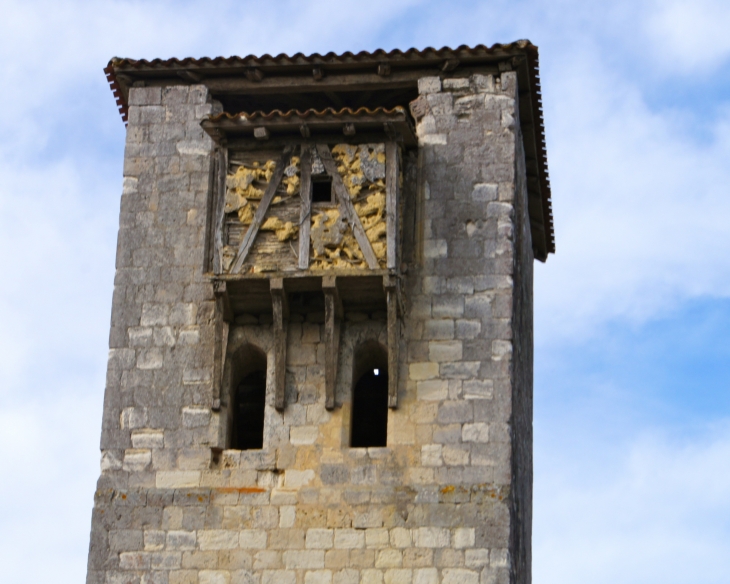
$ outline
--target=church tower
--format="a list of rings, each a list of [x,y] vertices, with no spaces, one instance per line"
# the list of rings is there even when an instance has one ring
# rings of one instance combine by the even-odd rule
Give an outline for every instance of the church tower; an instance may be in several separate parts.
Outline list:
[[[531,581],[533,260],[545,261],[554,248],[536,46],[521,40],[507,45],[346,54],[152,60],[113,59],[105,70],[127,129],[115,282],[101,444],[101,467],[92,522],[87,584],[527,584]]]

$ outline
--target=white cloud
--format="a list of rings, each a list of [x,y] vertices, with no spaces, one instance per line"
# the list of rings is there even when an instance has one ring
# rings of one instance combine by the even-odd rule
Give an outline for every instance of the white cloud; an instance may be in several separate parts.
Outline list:
[[[730,36],[727,31],[730,27],[730,4],[722,0],[655,0],[655,10],[646,24],[647,33],[654,44],[653,48],[654,56],[667,72],[673,72],[706,74],[730,59]]]
[[[724,423],[706,436],[681,441],[660,433],[645,434],[632,442],[606,443],[595,441],[579,455],[558,462],[555,458],[538,466],[536,476],[534,558],[534,580],[543,584],[592,584],[661,582],[667,584],[694,582],[709,584],[725,582],[730,566],[727,543],[730,532],[730,472],[726,469],[730,455],[730,425]],[[538,447],[538,461],[547,444]],[[601,469],[586,475],[585,467]]]
[[[545,95],[549,158],[554,204],[557,254],[537,269],[537,308],[540,330],[555,336],[588,334],[598,326],[618,318],[637,323],[660,315],[685,299],[701,296],[727,296],[730,292],[730,260],[724,250],[730,246],[730,232],[725,219],[730,213],[728,154],[730,111],[723,112],[708,143],[699,141],[691,130],[689,116],[680,110],[656,112],[649,109],[634,82],[607,70],[596,56],[589,54],[565,64],[546,81]]]

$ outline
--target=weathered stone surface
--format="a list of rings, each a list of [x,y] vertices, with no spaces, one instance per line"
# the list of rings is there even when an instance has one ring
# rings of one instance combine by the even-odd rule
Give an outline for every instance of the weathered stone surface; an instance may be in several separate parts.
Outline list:
[[[419,97],[411,108],[416,118],[421,164],[419,182],[415,156],[404,155],[404,204],[423,224],[404,229],[403,324],[399,356],[398,408],[388,411],[387,447],[351,448],[353,373],[357,350],[365,344],[388,346],[384,315],[365,310],[345,313],[340,329],[334,410],[324,409],[325,332],[323,308],[290,317],[286,349],[286,409],[274,409],[275,338],[271,315],[242,315],[225,324],[219,317],[204,258],[213,144],[200,129],[201,117],[219,109],[202,85],[131,89],[102,439],[102,464],[93,522],[87,582],[178,584],[441,584],[530,581],[532,444],[532,254],[515,73],[425,78],[418,81]],[[234,389],[228,376],[249,350],[261,356],[268,370],[263,449],[236,451],[227,443]],[[383,178],[384,166],[376,157],[367,160],[363,171],[372,180]],[[214,393],[221,378],[221,396]]]

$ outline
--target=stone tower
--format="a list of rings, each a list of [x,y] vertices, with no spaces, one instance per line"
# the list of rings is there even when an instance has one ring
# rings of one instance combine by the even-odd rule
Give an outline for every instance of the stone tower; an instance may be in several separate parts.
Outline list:
[[[531,579],[532,419],[532,264],[554,251],[535,45],[522,41],[508,45],[436,50],[153,61],[113,59],[105,71],[128,126],[101,447],[101,470],[93,514],[87,583],[92,584],[528,584]]]

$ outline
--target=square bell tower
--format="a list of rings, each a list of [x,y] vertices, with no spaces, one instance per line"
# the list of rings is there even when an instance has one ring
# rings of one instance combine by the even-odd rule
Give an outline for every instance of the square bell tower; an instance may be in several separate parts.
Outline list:
[[[543,132],[536,46],[521,41],[504,45],[368,53],[157,60],[112,59],[105,71],[128,129],[101,444],[101,465],[92,522],[87,584],[525,584],[531,581],[532,431],[532,263],[555,252]]]

